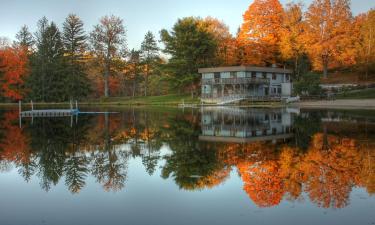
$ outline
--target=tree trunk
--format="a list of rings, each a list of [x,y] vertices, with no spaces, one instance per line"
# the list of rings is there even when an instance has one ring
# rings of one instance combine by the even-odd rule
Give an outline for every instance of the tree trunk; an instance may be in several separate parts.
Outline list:
[[[148,82],[149,69],[149,66],[147,65],[146,73],[145,80],[144,95],[146,98],[147,94]]]
[[[328,78],[328,56],[322,56],[323,66],[323,76],[325,79]]]
[[[108,85],[109,81],[108,82],[109,78],[109,72],[110,68],[108,60],[106,62],[106,66],[104,74],[104,93],[105,97],[109,97],[109,89]]]

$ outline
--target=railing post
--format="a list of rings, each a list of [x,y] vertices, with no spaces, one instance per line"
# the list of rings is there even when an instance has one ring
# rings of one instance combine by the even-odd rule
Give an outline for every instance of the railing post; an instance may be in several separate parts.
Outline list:
[[[31,103],[31,111],[34,111],[33,101],[31,99],[30,105]]]

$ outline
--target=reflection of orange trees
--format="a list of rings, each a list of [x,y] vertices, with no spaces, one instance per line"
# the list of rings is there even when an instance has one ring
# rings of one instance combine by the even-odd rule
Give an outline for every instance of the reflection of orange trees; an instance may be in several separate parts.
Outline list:
[[[226,168],[222,168],[215,171],[214,171],[208,175],[201,177],[196,177],[197,181],[195,183],[191,184],[187,184],[183,186],[184,189],[189,190],[196,190],[211,189],[223,183],[228,179],[230,174],[231,168],[227,167]]]
[[[303,180],[306,185],[306,192],[308,192],[311,200],[315,202],[320,206],[327,208],[329,207],[340,208],[344,207],[348,204],[348,200],[351,189],[359,180],[359,173],[361,164],[358,149],[356,149],[354,140],[346,139],[342,139],[332,136],[326,136],[322,134],[318,134],[313,137],[313,140],[308,152],[304,157],[300,169],[304,173]],[[326,151],[323,145],[328,144],[328,148]]]
[[[260,207],[268,207],[277,205],[284,197],[293,200],[300,198],[302,191],[306,192],[311,200],[319,206],[326,208],[330,207],[337,208],[345,207],[348,203],[349,196],[353,186],[362,186],[367,188],[370,194],[375,190],[375,169],[372,163],[375,158],[375,151],[371,151],[368,146],[361,145],[357,144],[355,140],[323,134],[315,134],[313,138],[310,146],[306,153],[298,149],[286,146],[274,145],[266,143],[236,144],[222,145],[225,147],[219,150],[219,158],[228,166],[233,165],[237,167],[240,175],[244,183],[244,189],[251,199]],[[369,147],[374,150],[374,147]]]
[[[280,169],[278,163],[273,161],[265,161],[267,162],[253,163],[241,163],[237,166],[242,178],[244,182],[244,189],[249,196],[258,206],[263,207],[267,207],[274,206],[279,204],[284,194],[283,182],[280,176]]]
[[[23,134],[23,129],[18,127],[18,112],[14,111],[11,111],[4,114],[4,119],[1,124],[1,127],[5,130],[5,135],[3,139],[0,143],[0,159],[6,160],[8,161],[12,161],[16,163],[27,163],[30,159],[30,154],[31,150],[29,145],[30,143],[30,138]]]

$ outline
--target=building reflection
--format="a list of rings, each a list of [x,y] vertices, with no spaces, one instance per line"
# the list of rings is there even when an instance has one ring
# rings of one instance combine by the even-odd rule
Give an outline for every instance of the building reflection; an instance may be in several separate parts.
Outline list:
[[[246,143],[260,141],[271,141],[275,142],[279,140],[289,139],[293,137],[293,115],[286,109],[253,109],[237,108],[221,107],[219,108],[202,108],[202,135],[198,138],[203,141],[239,143]]]

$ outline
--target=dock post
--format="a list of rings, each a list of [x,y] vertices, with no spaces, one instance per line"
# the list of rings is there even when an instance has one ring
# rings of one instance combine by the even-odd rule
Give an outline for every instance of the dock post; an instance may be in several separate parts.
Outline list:
[[[78,104],[77,100],[75,101],[76,109],[78,112]]]
[[[22,111],[21,104],[21,100],[19,100],[19,113],[20,115]]]
[[[74,109],[73,108],[72,104],[72,100],[70,100],[70,110]]]
[[[31,99],[31,111],[34,111],[33,101]]]

